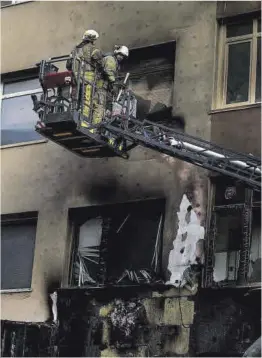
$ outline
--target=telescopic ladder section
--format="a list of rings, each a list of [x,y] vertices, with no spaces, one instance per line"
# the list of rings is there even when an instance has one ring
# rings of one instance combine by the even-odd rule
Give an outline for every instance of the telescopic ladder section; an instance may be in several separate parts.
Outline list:
[[[171,128],[146,120],[141,122],[130,118],[124,122],[119,118],[105,120],[104,127],[109,131],[127,140],[153,149],[165,154],[188,162],[212,171],[223,174],[241,181],[256,190],[261,190],[261,159],[252,155],[247,155],[228,150],[212,143],[181,132],[175,130]]]

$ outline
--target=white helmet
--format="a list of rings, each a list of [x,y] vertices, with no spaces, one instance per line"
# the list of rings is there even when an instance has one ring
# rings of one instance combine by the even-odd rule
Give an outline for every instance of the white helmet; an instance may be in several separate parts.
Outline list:
[[[94,30],[90,29],[90,30],[85,31],[83,35],[83,40],[90,39],[88,40],[93,40],[93,41],[98,39],[99,38],[99,34]]]
[[[128,57],[129,55],[129,49],[125,46],[115,46],[115,49],[114,54],[120,54],[124,56],[124,57]]]

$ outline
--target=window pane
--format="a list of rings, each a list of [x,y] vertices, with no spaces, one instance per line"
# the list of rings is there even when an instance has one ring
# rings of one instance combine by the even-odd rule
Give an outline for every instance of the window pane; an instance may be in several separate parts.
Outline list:
[[[217,213],[217,232],[215,256],[214,277],[215,282],[236,280],[239,263],[239,257],[241,246],[242,230],[241,232],[242,211],[232,211],[224,210]]]
[[[227,90],[227,97],[226,102],[227,104],[248,101],[249,89],[249,81],[250,59],[250,42],[241,43],[229,45],[228,62],[228,67]]]
[[[24,224],[22,225],[14,225],[2,226],[1,239],[1,289],[15,289],[30,288],[31,286],[32,269],[35,243],[36,224]]]
[[[250,20],[247,22],[243,23],[239,23],[235,24],[227,25],[227,38],[232,37],[247,35],[248,34],[252,34],[253,30],[253,22],[254,21]]]
[[[261,100],[261,38],[258,38],[257,41],[258,41],[257,46],[257,60],[256,77],[256,102],[260,102]]]
[[[5,95],[24,91],[33,90],[40,88],[41,86],[38,78],[34,79],[32,79],[24,81],[21,81],[9,83],[4,84],[3,94]]]
[[[30,95],[25,96],[17,97],[14,98],[6,99],[2,100],[1,126],[1,145],[32,141],[42,139],[44,138],[37,133],[33,130],[38,119],[38,115],[32,110],[33,106],[32,100]]]
[[[1,1],[1,5],[0,3],[1,7],[3,7],[9,5],[13,4],[12,3],[12,1]]]

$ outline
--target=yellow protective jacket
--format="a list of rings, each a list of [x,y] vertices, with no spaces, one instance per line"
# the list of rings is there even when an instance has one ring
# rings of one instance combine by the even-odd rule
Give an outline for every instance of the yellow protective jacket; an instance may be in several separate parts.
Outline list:
[[[85,66],[86,71],[94,71],[94,65],[100,65],[101,67],[102,59],[102,52],[91,43],[87,43],[82,47],[81,51],[80,58],[86,62],[86,68]]]
[[[80,44],[73,49],[70,55],[71,59],[67,60],[66,68],[69,70],[73,70],[73,72],[77,73],[79,68],[80,63],[76,59],[75,63],[73,60],[73,57],[77,57],[86,62],[85,69],[87,71],[94,71],[95,68],[94,65],[98,65],[100,68],[102,64],[102,51],[97,48],[90,42],[88,42],[83,45]]]
[[[116,79],[117,73],[119,68],[118,63],[115,57],[111,55],[107,55],[102,58],[101,65],[98,76],[97,85],[97,89],[102,89],[106,91],[110,90],[109,89],[109,84],[113,85]]]
[[[103,58],[103,63],[102,61],[104,75],[106,79],[109,83],[113,84],[115,82],[117,74],[119,67],[117,59],[113,56],[112,55],[108,55]]]

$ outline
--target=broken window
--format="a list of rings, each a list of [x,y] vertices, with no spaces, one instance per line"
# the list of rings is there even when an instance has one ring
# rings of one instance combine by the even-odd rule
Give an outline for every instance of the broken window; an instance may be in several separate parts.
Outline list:
[[[75,248],[73,252],[73,257],[71,277],[71,284],[75,286],[89,285],[94,286],[109,283],[117,285],[128,284],[152,283],[158,281],[160,277],[160,257],[162,237],[164,206],[163,202],[158,200],[157,200],[105,207],[100,210],[96,209],[91,213],[92,209],[82,210],[75,224]]]
[[[134,92],[138,100],[137,117],[140,119],[144,119],[148,114],[172,105],[172,97],[174,77],[175,49],[175,41],[139,48],[131,49],[127,63],[123,63],[122,70],[123,77],[127,71],[130,73],[130,87]]]
[[[260,214],[261,202],[260,193],[253,192],[249,189],[245,189],[241,184],[235,183],[231,180],[222,178],[217,178],[214,184],[215,191],[210,224],[206,240],[206,260],[204,274],[204,287],[235,285],[244,285],[250,283],[259,283],[261,271],[260,265],[261,259],[260,249],[261,231],[261,225]]]

